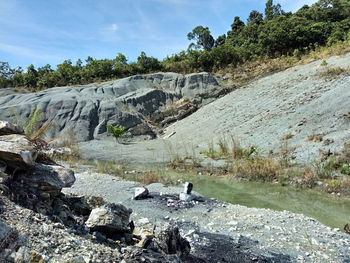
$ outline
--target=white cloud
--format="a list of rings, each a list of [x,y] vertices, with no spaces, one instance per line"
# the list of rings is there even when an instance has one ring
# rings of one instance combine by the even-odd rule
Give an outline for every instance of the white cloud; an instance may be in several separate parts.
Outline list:
[[[117,24],[112,24],[111,26],[111,30],[114,32],[118,30],[119,28]]]

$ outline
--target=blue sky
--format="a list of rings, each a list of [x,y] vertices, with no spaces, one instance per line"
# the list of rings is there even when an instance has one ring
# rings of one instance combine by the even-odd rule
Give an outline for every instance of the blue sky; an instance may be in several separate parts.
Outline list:
[[[245,22],[250,10],[264,11],[265,0],[0,0],[0,61],[8,61],[12,67],[21,66],[25,68],[32,63],[36,66],[50,64],[54,67],[66,59],[86,59],[89,55],[96,59],[107,58],[113,58],[119,53],[125,54],[130,61],[135,61],[141,51],[145,51],[147,55],[161,59],[168,55],[176,53],[188,47],[189,43],[185,35],[198,25],[208,26],[214,37],[226,33],[229,29],[234,16],[240,16]],[[282,7],[285,11],[295,11],[305,4],[313,4],[317,0],[280,0]]]

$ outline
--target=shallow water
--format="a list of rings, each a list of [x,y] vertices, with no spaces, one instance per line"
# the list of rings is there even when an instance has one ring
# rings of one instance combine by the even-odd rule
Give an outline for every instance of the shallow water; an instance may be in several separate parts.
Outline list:
[[[322,193],[309,190],[299,190],[291,187],[287,187],[276,184],[252,182],[240,182],[226,179],[216,178],[205,176],[191,176],[186,178],[194,183],[194,191],[199,192],[202,196],[210,197],[225,201],[230,203],[243,205],[249,207],[264,208],[268,208],[279,211],[286,210],[296,213],[300,213],[313,218],[328,226],[342,229],[346,223],[350,223],[350,201]]]

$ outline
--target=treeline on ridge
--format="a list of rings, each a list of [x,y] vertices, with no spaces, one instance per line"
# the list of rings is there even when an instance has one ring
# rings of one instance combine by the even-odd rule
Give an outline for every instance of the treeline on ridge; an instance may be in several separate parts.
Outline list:
[[[37,68],[31,65],[25,70],[19,67],[11,68],[8,62],[0,62],[0,88],[11,87],[27,87],[36,90],[59,86],[78,84],[85,84],[98,81],[120,78],[132,75],[150,73],[160,71],[167,71],[183,73],[202,71],[216,71],[226,67],[236,67],[247,61],[257,60],[261,58],[276,58],[284,55],[291,56],[298,56],[316,49],[321,46],[330,46],[340,41],[350,41],[350,0],[320,0],[311,6],[305,5],[296,12],[284,12],[280,4],[274,4],[272,0],[267,0],[264,14],[255,10],[251,11],[246,23],[236,16],[228,32],[214,39],[208,27],[198,26],[188,33],[187,38],[193,41],[187,50],[167,57],[161,61],[142,52],[135,62],[128,62],[126,56],[120,53],[113,59],[95,59],[89,56],[84,62],[79,59],[74,63],[70,60],[66,60],[54,69],[49,65]]]

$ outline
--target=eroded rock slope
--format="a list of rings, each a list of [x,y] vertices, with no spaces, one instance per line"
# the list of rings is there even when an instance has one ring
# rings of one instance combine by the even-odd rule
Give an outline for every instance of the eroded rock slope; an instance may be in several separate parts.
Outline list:
[[[217,97],[223,92],[214,76],[207,73],[184,75],[172,73],[160,73],[141,76],[134,76],[123,79],[96,84],[81,86],[58,87],[36,93],[22,94],[9,94],[0,96],[0,119],[16,122],[20,121],[24,122],[36,109],[39,113],[41,123],[52,121],[49,137],[56,137],[65,134],[69,131],[74,134],[76,140],[81,141],[91,140],[99,137],[107,131],[106,124],[123,125],[128,129],[132,135],[148,135],[155,138],[159,122],[164,124],[186,116],[202,105],[210,101],[210,97]],[[177,112],[175,119],[167,118],[166,110],[182,98],[182,112]]]

